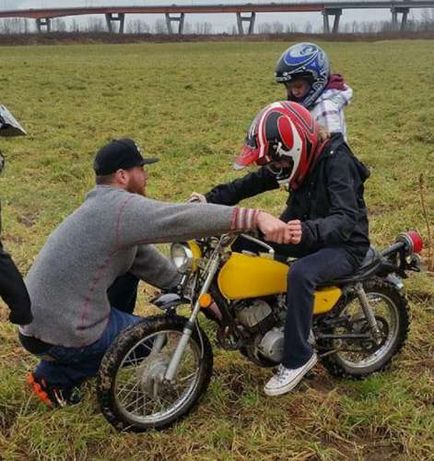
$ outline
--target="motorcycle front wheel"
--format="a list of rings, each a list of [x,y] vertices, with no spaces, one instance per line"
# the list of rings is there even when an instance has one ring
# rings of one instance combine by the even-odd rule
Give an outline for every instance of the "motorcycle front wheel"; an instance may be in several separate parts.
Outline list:
[[[363,378],[375,372],[383,371],[388,368],[394,358],[402,348],[407,338],[410,320],[408,304],[406,298],[395,286],[380,279],[375,279],[364,282],[364,289],[370,306],[376,319],[381,335],[381,340],[377,343],[373,340],[327,340],[322,348],[325,353],[321,361],[331,374],[338,377]],[[336,335],[351,333],[370,333],[370,327],[364,315],[359,301],[356,296],[350,296],[344,301],[344,305],[339,317],[345,317],[348,321],[348,327],[338,327],[328,332]]]
[[[213,362],[212,348],[205,333],[197,326],[194,330],[181,359],[173,382],[164,381],[164,376],[171,358],[181,338],[187,319],[179,316],[158,316],[149,318],[127,329],[118,336],[102,360],[97,382],[97,395],[101,410],[106,419],[118,430],[140,432],[150,429],[162,429],[171,425],[189,413],[207,389],[212,374]]]

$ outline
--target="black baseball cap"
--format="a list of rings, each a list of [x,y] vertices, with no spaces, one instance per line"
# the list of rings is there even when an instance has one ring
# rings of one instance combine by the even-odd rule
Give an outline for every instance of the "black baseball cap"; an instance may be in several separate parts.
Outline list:
[[[115,139],[101,148],[96,154],[93,165],[96,175],[100,176],[112,174],[119,169],[127,169],[157,162],[159,158],[144,158],[141,153],[140,149],[132,139],[128,138],[122,138],[120,139]]]

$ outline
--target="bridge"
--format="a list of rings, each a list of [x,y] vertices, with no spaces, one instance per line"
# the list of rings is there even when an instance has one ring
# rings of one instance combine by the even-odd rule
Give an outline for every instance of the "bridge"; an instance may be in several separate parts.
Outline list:
[[[434,0],[401,0],[391,1],[385,0],[371,1],[343,0],[345,1],[320,3],[301,1],[277,3],[273,2],[267,3],[211,4],[212,3],[193,4],[149,5],[143,6],[76,7],[29,9],[7,10],[0,11],[0,18],[20,18],[35,19],[38,32],[51,31],[51,20],[55,18],[86,15],[105,15],[108,32],[115,32],[115,23],[119,22],[118,33],[124,33],[125,14],[165,14],[168,34],[183,33],[185,15],[193,13],[236,13],[238,31],[240,35],[245,33],[252,34],[254,30],[255,19],[257,13],[271,13],[320,12],[323,17],[323,33],[338,33],[340,18],[344,9],[387,9],[391,11],[392,27],[396,30],[405,30],[410,9],[415,8],[423,9],[434,8]],[[332,27],[330,27],[329,17],[334,18]],[[245,22],[248,26],[246,31],[244,27]],[[173,25],[178,26],[176,31]]]

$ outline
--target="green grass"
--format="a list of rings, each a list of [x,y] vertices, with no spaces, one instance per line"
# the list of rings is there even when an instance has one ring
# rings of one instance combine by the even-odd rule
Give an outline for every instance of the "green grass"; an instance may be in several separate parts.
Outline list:
[[[183,202],[193,190],[204,192],[216,184],[239,176],[229,168],[252,117],[264,105],[283,96],[282,88],[273,83],[273,65],[286,44],[269,42],[252,43],[232,42],[0,48],[2,102],[18,117],[30,134],[26,138],[1,141],[9,165],[1,181],[3,216],[3,241],[25,273],[51,231],[65,216],[77,207],[93,183],[91,164],[95,150],[112,137],[131,136],[142,145],[147,154],[161,156],[161,162],[151,167],[150,197]],[[313,378],[307,380],[292,394],[276,399],[265,398],[261,388],[271,373],[249,363],[237,354],[215,349],[215,376],[200,408],[187,419],[169,430],[141,435],[115,433],[99,413],[92,383],[88,384],[84,403],[78,407],[52,411],[41,406],[24,388],[24,375],[37,361],[19,347],[13,325],[0,321],[0,458],[8,460],[35,459],[224,460],[434,460],[434,342],[433,275],[419,274],[406,281],[414,317],[409,342],[389,372],[358,382],[333,380],[319,365]],[[398,41],[369,43],[323,43],[335,70],[343,73],[355,91],[353,103],[347,110],[350,144],[373,173],[365,188],[371,216],[372,241],[381,247],[392,241],[398,232],[414,227],[427,237],[418,189],[419,174],[424,174],[428,219],[434,223],[434,95],[432,91],[433,41]],[[281,191],[251,199],[246,203],[279,213],[287,196]],[[147,301],[152,290],[146,287],[147,295],[140,297],[141,312],[149,308]],[[2,307],[0,317],[5,320],[8,313]]]

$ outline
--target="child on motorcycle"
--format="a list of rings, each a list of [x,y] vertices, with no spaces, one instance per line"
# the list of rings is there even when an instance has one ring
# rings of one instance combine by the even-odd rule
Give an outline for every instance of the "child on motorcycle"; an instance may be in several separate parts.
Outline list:
[[[32,316],[29,296],[21,275],[9,254],[4,249],[0,240],[0,296],[10,309],[9,319],[12,323],[20,325],[29,324],[32,320]],[[0,105],[0,136],[14,136],[26,134],[23,129],[6,107]],[[5,161],[3,156],[0,151],[0,172],[3,170]],[[1,231],[1,215],[0,217],[0,233]]]
[[[275,70],[275,82],[285,84],[288,100],[296,102],[304,106],[311,112],[314,119],[330,133],[341,132],[346,140],[347,130],[343,110],[350,102],[353,92],[340,74],[331,74],[329,62],[327,55],[317,44],[302,42],[294,45],[285,50],[277,62]]]
[[[369,175],[368,169],[352,154],[341,133],[333,133],[329,139],[322,141],[319,135],[320,127],[308,110],[294,102],[283,101],[268,105],[258,113],[251,125],[241,152],[235,163],[235,168],[243,168],[253,164],[260,165],[259,169],[229,183],[218,185],[204,195],[193,193],[193,197],[204,202],[228,205],[235,205],[243,199],[277,188],[282,184],[286,184],[290,192],[286,207],[280,218],[287,223],[292,235],[291,244],[274,245],[277,254],[299,258],[291,267],[288,277],[287,312],[284,335],[284,359],[277,372],[265,386],[265,393],[270,396],[281,395],[293,389],[316,363],[317,356],[308,340],[312,322],[313,296],[316,287],[320,284],[351,273],[361,264],[369,247],[367,212],[363,196],[364,188],[363,184]]]

